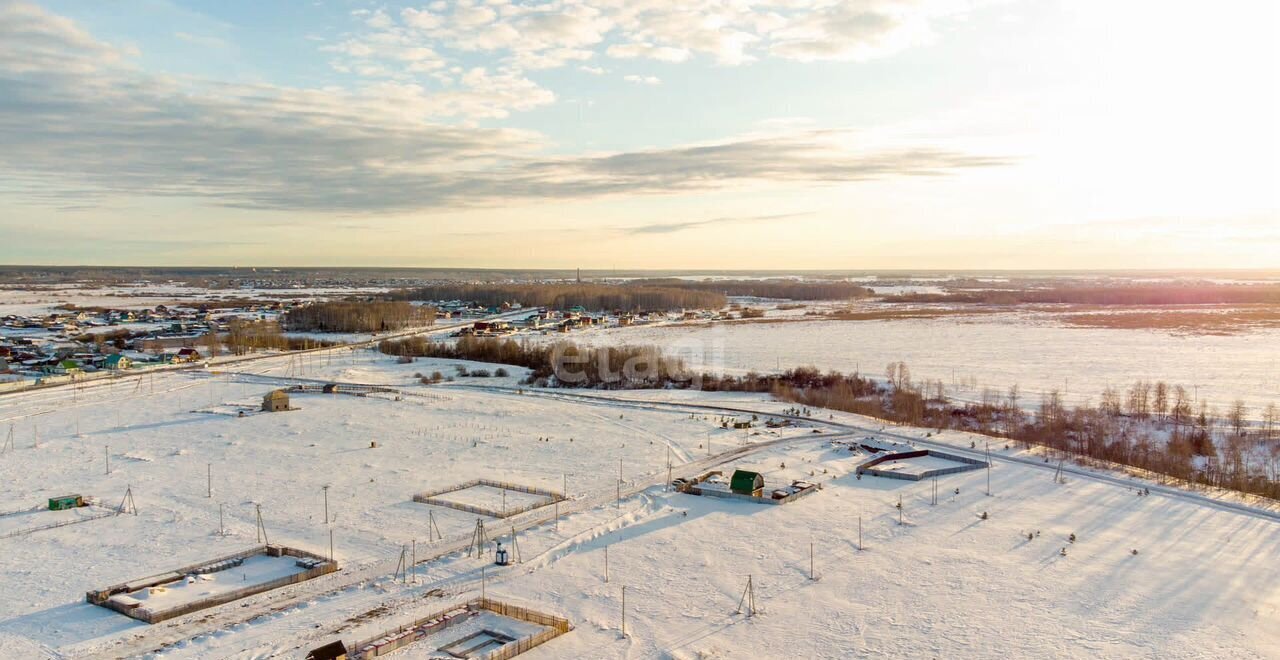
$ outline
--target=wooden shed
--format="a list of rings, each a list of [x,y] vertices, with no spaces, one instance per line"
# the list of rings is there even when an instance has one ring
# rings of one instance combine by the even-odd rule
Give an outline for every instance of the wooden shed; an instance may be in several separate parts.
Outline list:
[[[278,389],[270,392],[264,396],[261,411],[270,412],[286,411],[290,409],[289,394],[284,390]]]
[[[745,470],[736,470],[733,474],[730,481],[730,490],[734,493],[748,495],[761,498],[764,484],[763,477],[759,473]]]

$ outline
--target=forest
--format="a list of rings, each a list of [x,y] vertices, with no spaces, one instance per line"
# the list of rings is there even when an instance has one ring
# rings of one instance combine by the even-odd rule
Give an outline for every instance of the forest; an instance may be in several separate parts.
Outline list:
[[[487,307],[496,307],[505,302],[518,303],[527,307],[542,307],[561,310],[579,306],[589,310],[656,311],[691,309],[720,309],[726,305],[727,299],[722,293],[670,287],[608,285],[588,283],[442,283],[391,292],[390,297],[400,300],[429,301],[445,301],[456,300],[476,302]]]
[[[436,317],[436,311],[433,307],[414,305],[405,301],[324,301],[293,308],[285,312],[283,326],[288,331],[342,332],[378,332],[431,325]]]
[[[811,301],[816,300],[845,300],[867,298],[875,295],[873,290],[847,281],[806,281],[791,279],[731,280],[691,280],[671,278],[637,280],[630,282],[627,286],[655,286],[714,292],[729,296],[741,297],[745,296],[764,298]]]

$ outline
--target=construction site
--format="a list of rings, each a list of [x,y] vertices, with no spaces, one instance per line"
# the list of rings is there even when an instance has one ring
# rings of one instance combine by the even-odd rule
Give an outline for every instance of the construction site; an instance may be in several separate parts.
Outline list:
[[[52,389],[0,400],[13,442],[0,459],[10,516],[0,516],[0,528],[27,532],[3,540],[6,580],[24,598],[0,606],[0,650],[12,658],[77,658],[366,657],[530,657],[848,657],[850,652],[889,656],[924,644],[940,657],[968,657],[979,641],[1044,657],[1070,655],[1070,648],[1029,632],[1071,620],[1107,636],[1096,657],[1131,657],[1155,649],[1170,656],[1194,656],[1206,641],[1196,626],[1177,639],[1144,633],[1204,608],[1164,597],[1154,574],[1185,574],[1199,593],[1219,591],[1244,557],[1258,556],[1280,540],[1265,512],[1059,461],[1019,447],[973,449],[973,435],[929,429],[868,427],[857,415],[823,411],[808,417],[763,394],[572,391],[486,384],[422,384],[415,373],[454,370],[452,359],[401,364],[392,358],[346,350],[313,358],[301,374],[297,358],[264,358],[249,369],[175,372],[142,384],[105,382],[78,392]],[[1245,625],[1280,587],[1280,572],[1261,565],[1249,590],[1232,590],[1203,621],[1236,634],[1218,657],[1255,657],[1277,627]],[[1098,620],[1092,603],[1113,602],[1116,588],[1160,607],[1124,609],[1125,630]],[[775,422],[747,435],[721,419],[751,417],[743,409]],[[1218,539],[1221,550],[1206,558],[1186,529]],[[937,629],[927,634],[899,625],[907,608]],[[277,390],[289,393],[291,415],[257,411],[266,402],[287,410]],[[245,416],[192,412],[253,406]],[[103,513],[98,522],[62,523]],[[1010,615],[1027,623],[1010,631]]]

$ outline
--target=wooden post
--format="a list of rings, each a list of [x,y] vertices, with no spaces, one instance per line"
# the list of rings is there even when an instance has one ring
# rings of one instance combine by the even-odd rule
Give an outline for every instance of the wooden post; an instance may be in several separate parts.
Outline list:
[[[627,635],[626,628],[626,586],[623,584],[621,592],[621,604],[622,608],[621,629],[622,635],[625,639]]]

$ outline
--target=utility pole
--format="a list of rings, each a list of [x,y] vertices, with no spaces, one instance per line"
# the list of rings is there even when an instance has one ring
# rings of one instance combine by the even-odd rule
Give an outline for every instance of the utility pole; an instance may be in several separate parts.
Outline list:
[[[109,454],[109,445],[104,445],[104,456],[105,474],[110,475]]]
[[[622,608],[621,627],[622,636],[627,638],[626,625],[626,587],[624,584],[621,589],[621,604]]]
[[[670,490],[672,486],[672,471],[671,448],[670,443],[667,446],[667,463],[668,477],[666,485],[666,490]]]
[[[616,485],[616,509],[620,509],[620,489],[622,482],[622,460],[620,457],[619,464],[618,479]]]
[[[990,453],[989,441],[985,441],[985,447],[987,466],[986,464],[987,490],[987,495],[992,496],[991,485],[991,466],[992,468]]]
[[[810,544],[810,580],[812,581],[816,580],[814,568],[814,544],[811,540]]]
[[[225,536],[224,518],[223,511],[223,504],[219,503],[219,536]]]
[[[331,485],[327,484],[322,487],[324,502],[324,520],[326,525],[328,525],[330,520],[327,493]]]
[[[329,557],[331,563],[335,561],[334,546],[333,530],[331,527],[329,530]]]
[[[858,518],[858,550],[861,551],[863,550],[862,534],[862,519],[861,514]]]
[[[211,463],[207,463],[207,498],[211,498]]]
[[[604,582],[607,583],[609,582],[608,557],[608,550],[609,546],[607,544],[604,548]]]

